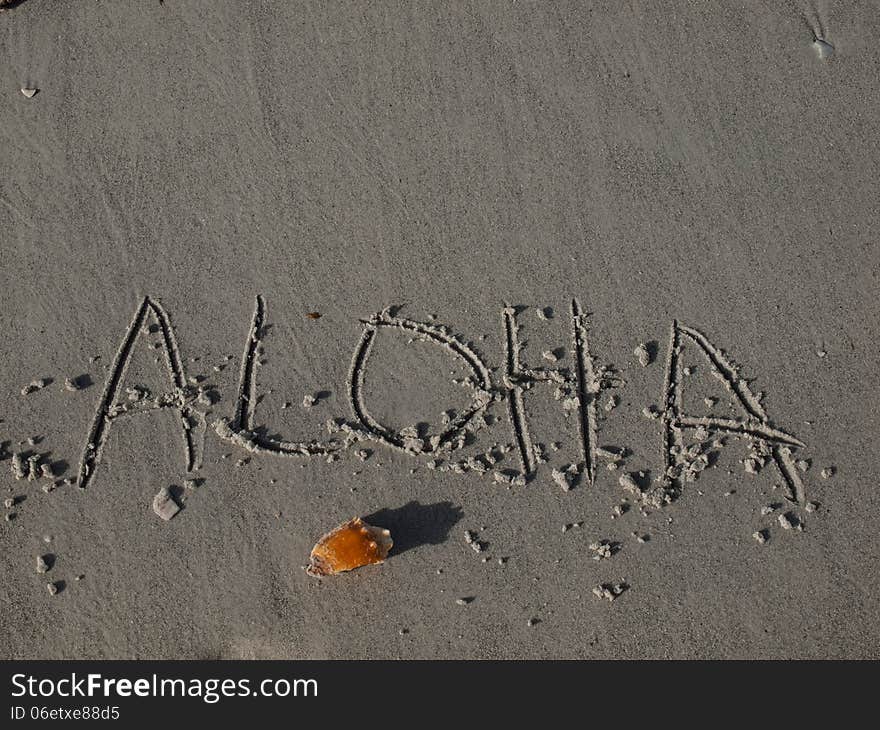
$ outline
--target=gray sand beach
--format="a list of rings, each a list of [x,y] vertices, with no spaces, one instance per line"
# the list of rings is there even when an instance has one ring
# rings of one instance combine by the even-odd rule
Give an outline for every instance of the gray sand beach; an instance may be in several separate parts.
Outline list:
[[[879,502],[875,459],[880,431],[878,257],[880,166],[880,15],[868,2],[624,3],[308,3],[187,0],[25,0],[0,11],[0,262],[0,658],[879,658],[880,650]],[[391,532],[395,543],[385,563],[316,579],[303,569],[319,536],[356,515]]]

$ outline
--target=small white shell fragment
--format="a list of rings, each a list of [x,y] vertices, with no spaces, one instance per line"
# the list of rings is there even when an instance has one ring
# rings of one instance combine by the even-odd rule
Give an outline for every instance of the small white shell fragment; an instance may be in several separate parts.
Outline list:
[[[833,56],[835,48],[830,43],[820,38],[816,38],[812,45],[819,58],[822,60],[828,60]]]
[[[175,501],[168,487],[163,487],[155,496],[152,503],[152,508],[155,514],[165,521],[172,519],[180,510],[180,506]]]
[[[34,88],[21,88],[20,91],[25,97],[29,99],[34,97],[38,93],[38,89]]]
[[[49,571],[50,567],[48,562],[44,556],[41,555],[36,558],[36,573],[43,574]]]

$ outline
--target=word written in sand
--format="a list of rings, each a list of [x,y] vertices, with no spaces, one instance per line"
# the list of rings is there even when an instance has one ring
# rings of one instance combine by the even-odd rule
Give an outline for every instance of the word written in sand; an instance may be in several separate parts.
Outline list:
[[[569,303],[569,319],[573,367],[529,367],[522,363],[516,308],[505,306],[500,314],[505,346],[500,382],[494,382],[491,370],[475,348],[443,326],[399,317],[391,307],[362,321],[363,330],[353,352],[347,380],[350,416],[329,421],[329,438],[289,441],[267,435],[271,429],[257,427],[258,371],[267,316],[265,299],[258,295],[242,355],[237,393],[232,414],[212,424],[218,437],[252,455],[290,458],[318,456],[333,459],[341,452],[359,444],[356,454],[365,459],[364,441],[416,457],[432,459],[458,451],[488,425],[487,412],[497,405],[506,408],[511,439],[520,467],[513,473],[492,469],[498,458],[493,451],[462,461],[462,470],[489,473],[498,481],[516,485],[528,483],[543,461],[544,445],[532,443],[523,394],[537,384],[551,385],[564,411],[576,415],[580,463],[553,470],[553,479],[567,491],[577,479],[591,486],[595,481],[598,457],[609,458],[609,448],[598,447],[598,406],[605,390],[621,387],[623,381],[612,368],[597,361],[590,348],[586,315],[576,298]],[[747,438],[753,455],[744,464],[748,472],[772,461],[784,479],[792,502],[805,505],[804,489],[792,453],[805,445],[795,437],[773,425],[761,402],[725,354],[696,329],[674,320],[670,329],[660,408],[645,413],[661,422],[663,470],[653,485],[644,485],[630,475],[621,476],[621,485],[645,503],[660,507],[673,501],[708,463],[707,443],[717,446],[726,434]],[[95,476],[110,429],[119,418],[152,409],[170,409],[179,415],[186,471],[199,469],[207,418],[199,404],[206,404],[205,393],[190,384],[169,316],[158,302],[147,297],[140,303],[117,351],[88,432],[77,475],[78,486],[85,489]],[[461,411],[448,411],[440,430],[428,435],[413,426],[397,429],[381,422],[371,413],[365,395],[364,383],[376,337],[381,330],[391,330],[441,348],[467,366],[470,401]],[[695,347],[730,394],[737,413],[729,417],[691,414],[681,405],[684,388],[681,352],[685,346]],[[132,388],[122,389],[135,343],[150,319],[150,330],[159,334],[171,390],[155,398],[132,397]],[[642,345],[635,353],[643,366],[653,358]],[[695,432],[699,443],[685,445],[684,432]],[[619,400],[612,394],[604,410],[611,410]],[[128,392],[128,402],[120,402],[121,393]]]

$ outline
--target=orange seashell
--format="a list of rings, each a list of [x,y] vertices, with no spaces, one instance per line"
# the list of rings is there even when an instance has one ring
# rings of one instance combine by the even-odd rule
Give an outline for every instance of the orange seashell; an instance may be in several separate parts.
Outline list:
[[[312,550],[310,556],[310,562],[306,570],[309,575],[318,577],[351,570],[365,565],[382,563],[393,546],[390,530],[369,525],[360,518],[354,518],[321,537]]]

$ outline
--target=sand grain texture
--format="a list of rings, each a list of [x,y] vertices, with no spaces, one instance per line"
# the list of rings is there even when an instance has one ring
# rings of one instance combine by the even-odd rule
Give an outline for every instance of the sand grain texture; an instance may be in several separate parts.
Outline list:
[[[669,4],[633,10],[619,3],[571,4],[338,4],[28,0],[0,13],[0,439],[0,490],[17,500],[0,526],[0,654],[3,658],[752,657],[877,657],[880,652],[876,455],[878,429],[878,205],[880,182],[880,19],[870,3]],[[327,440],[327,419],[352,419],[346,382],[366,318],[395,305],[399,316],[449,329],[482,356],[498,388],[506,373],[504,303],[516,308],[522,368],[575,368],[569,306],[575,297],[588,315],[589,354],[598,364],[616,365],[620,384],[600,392],[595,415],[573,389],[554,398],[554,382],[539,382],[521,394],[537,471],[524,487],[505,398],[487,408],[488,425],[458,454],[411,453],[371,441],[312,458],[263,456],[219,438],[210,424],[234,416],[241,362],[258,294],[267,304],[256,360],[254,431],[285,441]],[[663,470],[662,418],[644,418],[643,408],[660,407],[672,320],[697,330],[736,361],[773,422],[808,445],[793,455],[814,465],[802,475],[811,514],[788,503],[772,458],[734,440],[688,457],[697,476],[668,507],[644,509],[637,496]],[[373,417],[431,448],[417,424],[439,425],[470,404],[469,369],[455,353],[392,328],[378,328],[361,394]],[[176,408],[135,411],[172,388],[162,336],[149,318],[133,344],[123,388],[139,388],[110,428],[97,469],[84,492],[71,485],[113,362],[144,296],[166,311],[189,385],[175,395],[205,414],[202,468],[188,475]],[[396,546],[385,563],[317,581],[301,570],[317,537],[355,514],[392,532]],[[682,406],[689,414],[735,417],[728,391],[691,347]],[[626,447],[628,456],[583,470],[578,419],[596,418],[595,447]],[[154,494],[188,480],[182,510],[167,523],[151,513]],[[56,479],[17,480],[11,472],[13,452],[52,463]],[[652,365],[642,368],[632,353],[639,343],[657,347]],[[622,546],[595,562],[588,545],[603,539]],[[782,530],[777,519],[794,509],[805,530]],[[617,481],[641,470],[649,480],[625,492]],[[613,601],[598,600],[595,586],[622,586]],[[45,576],[33,567],[50,549],[55,560]],[[812,46],[817,35],[834,47],[824,60]],[[479,535],[479,553],[460,538],[465,529]],[[52,382],[23,397],[21,389],[41,378]]]

